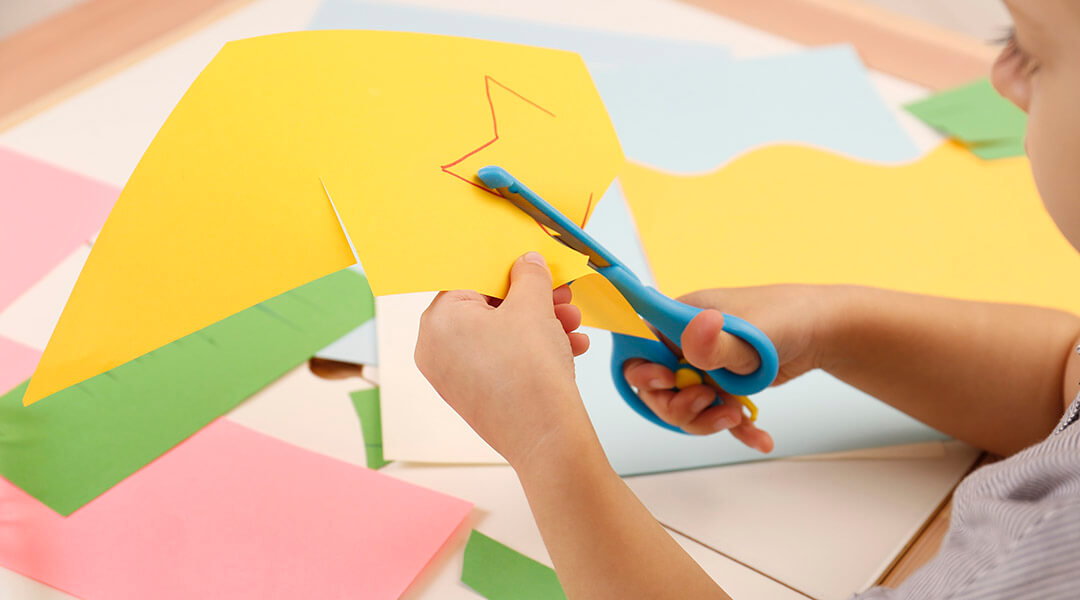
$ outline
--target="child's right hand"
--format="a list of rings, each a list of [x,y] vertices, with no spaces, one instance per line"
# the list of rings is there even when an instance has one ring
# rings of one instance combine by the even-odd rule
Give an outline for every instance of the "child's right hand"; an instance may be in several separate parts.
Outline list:
[[[830,286],[793,285],[774,285],[761,287],[703,290],[679,298],[682,302],[707,309],[692,320],[682,335],[681,344],[687,362],[700,369],[710,370],[722,367],[740,374],[752,373],[760,363],[757,354],[748,344],[724,331],[722,312],[740,316],[761,329],[775,344],[779,358],[779,372],[774,385],[780,384],[815,368],[823,367],[827,352],[825,342],[832,330],[838,303],[834,299],[842,288]],[[635,358],[624,365],[625,378],[636,389],[643,402],[665,421],[693,434],[706,435],[726,430],[747,445],[763,452],[771,452],[774,443],[768,433],[757,428],[743,413],[741,405],[729,395],[705,385],[695,385],[676,391],[674,372],[661,365]],[[718,393],[724,402],[717,406],[711,406]]]

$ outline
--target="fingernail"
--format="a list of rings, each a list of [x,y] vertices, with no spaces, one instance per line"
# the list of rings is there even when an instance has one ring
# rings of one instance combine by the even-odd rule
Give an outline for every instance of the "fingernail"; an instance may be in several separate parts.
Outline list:
[[[735,423],[731,418],[725,416],[717,419],[714,423],[713,427],[714,431],[720,431],[727,430],[733,427]]]
[[[530,251],[523,255],[523,261],[543,266],[546,266],[546,262],[543,256],[539,253],[534,251]]]
[[[708,392],[704,392],[694,400],[691,406],[691,412],[696,414],[705,409],[713,400],[713,394]]]
[[[650,389],[666,389],[663,381],[659,379],[654,379],[649,382]]]

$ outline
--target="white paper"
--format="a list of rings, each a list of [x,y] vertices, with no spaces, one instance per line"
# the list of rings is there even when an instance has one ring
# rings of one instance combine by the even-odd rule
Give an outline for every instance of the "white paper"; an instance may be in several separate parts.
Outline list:
[[[447,543],[407,592],[404,599],[476,600],[476,593],[460,582],[464,547],[470,531],[476,529],[515,550],[548,566],[552,564],[515,473],[508,466],[471,466],[439,467],[406,465],[394,463],[382,469],[382,473],[421,486],[474,502],[475,508],[463,526]],[[672,533],[674,539],[736,600],[807,600],[803,596],[677,533]]]
[[[43,351],[50,338],[90,251],[89,245],[82,245],[74,251],[43,278],[20,296],[10,305],[0,313],[0,335],[35,349]]]
[[[943,459],[815,461],[774,461],[627,478],[628,484],[660,522],[711,547],[773,576],[820,600],[840,600],[871,585],[918,531],[977,458],[979,452],[958,442],[949,442]]]
[[[350,392],[372,387],[360,378],[329,380],[316,377],[303,363],[228,412],[227,418],[287,442],[354,464],[366,466],[366,451],[359,418],[349,396]]]
[[[419,371],[413,359],[418,332],[420,316],[436,295],[427,292],[376,297],[376,326],[378,331],[379,375],[384,457],[388,460],[441,463],[504,464],[502,457],[480,438],[458,414],[444,402]]]

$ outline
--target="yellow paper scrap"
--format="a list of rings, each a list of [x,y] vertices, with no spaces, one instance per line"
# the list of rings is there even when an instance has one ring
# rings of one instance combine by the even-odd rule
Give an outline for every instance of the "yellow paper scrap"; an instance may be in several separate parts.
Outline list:
[[[895,166],[867,164],[819,150],[792,146],[773,146],[754,151],[707,175],[678,177],[631,163],[619,175],[659,288],[672,296],[704,288],[760,285],[784,282],[854,283],[958,298],[1033,304],[1080,312],[1080,278],[1080,256],[1061,235],[1042,205],[1024,158],[983,161],[958,145],[946,143],[916,162]]]
[[[273,35],[228,43],[187,91],[136,167],[97,241],[23,399],[28,404],[125,363],[257,303],[355,262],[330,202],[329,193],[377,295],[465,287],[501,297],[512,260],[530,249],[544,253],[559,285],[590,272],[583,257],[555,242],[532,220],[475,180],[476,169],[489,163],[506,167],[567,215],[582,220],[613,179],[624,159],[612,126],[580,56],[568,52],[452,37],[391,32],[319,31]]]
[[[599,273],[591,273],[569,284],[573,294],[573,303],[579,307],[582,312],[582,324],[623,334],[652,339],[658,339],[613,285]]]

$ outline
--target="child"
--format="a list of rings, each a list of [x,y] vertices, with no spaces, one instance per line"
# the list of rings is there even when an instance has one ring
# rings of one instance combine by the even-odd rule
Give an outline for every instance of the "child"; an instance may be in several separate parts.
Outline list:
[[[1050,309],[943,299],[853,286],[789,286],[697,291],[682,300],[708,309],[693,320],[681,339],[687,360],[703,370],[724,367],[743,374],[757,368],[757,356],[744,343],[721,331],[721,309],[756,323],[775,343],[781,360],[779,383],[819,367],[939,430],[1008,459],[977,470],[956,489],[950,530],[937,557],[895,590],[873,588],[859,598],[1060,598],[1080,596],[1075,573],[1080,562],[1080,425],[1076,425],[1080,371],[1080,317]],[[588,349],[588,337],[575,331],[581,319],[566,287],[551,291],[551,276],[540,254],[527,253],[512,266],[508,297],[497,307],[473,291],[442,292],[422,317],[416,364],[444,398],[516,470],[564,588],[569,598],[724,598],[728,597],[656,522],[608,465],[575,387],[573,357]],[[1015,21],[1015,35],[992,68],[995,88],[1029,114],[1026,144],[1034,175],[1047,210],[1074,247],[1080,248],[1080,3],[1073,0],[1006,0]],[[715,391],[702,385],[673,392],[673,373],[661,366],[634,360],[625,366],[626,377],[649,406],[665,420],[697,435],[727,430],[749,446],[768,453],[774,445],[769,435],[744,419],[734,400],[711,408]]]

